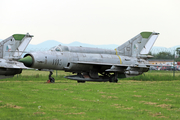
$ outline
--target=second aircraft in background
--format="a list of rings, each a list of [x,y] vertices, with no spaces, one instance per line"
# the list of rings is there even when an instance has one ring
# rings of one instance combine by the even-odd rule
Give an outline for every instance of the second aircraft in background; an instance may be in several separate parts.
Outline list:
[[[22,64],[23,63],[16,61],[20,59],[22,54],[31,40],[33,36],[28,34],[15,34],[0,42],[0,79],[2,79],[12,77],[16,74],[20,74],[22,71],[22,69],[26,69],[28,67],[26,67]]]

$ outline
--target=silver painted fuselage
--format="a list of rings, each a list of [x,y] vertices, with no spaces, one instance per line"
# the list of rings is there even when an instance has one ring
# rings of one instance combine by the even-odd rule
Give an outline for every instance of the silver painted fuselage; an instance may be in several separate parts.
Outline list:
[[[38,52],[27,54],[32,56],[34,63],[29,67],[41,69],[47,68],[45,69],[63,70],[71,72],[79,72],[77,71],[86,72],[92,70],[94,65],[88,64],[77,64],[77,62],[81,62],[86,63],[84,62],[90,63],[103,64],[104,64],[104,66],[100,66],[99,71],[105,71],[108,67],[108,70],[110,66],[106,66],[105,64],[107,63],[111,63],[112,65],[123,64],[129,65],[138,64],[145,64],[148,62],[143,59],[137,59],[136,57],[132,57],[117,55],[114,54],[115,52],[112,54],[101,54],[87,53],[63,52],[52,51],[48,51],[44,52]]]

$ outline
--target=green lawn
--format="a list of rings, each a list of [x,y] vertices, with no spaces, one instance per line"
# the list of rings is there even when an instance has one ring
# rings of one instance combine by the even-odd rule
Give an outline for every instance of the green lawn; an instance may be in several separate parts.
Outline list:
[[[180,119],[180,80],[162,81],[145,81],[125,80],[121,80],[117,83],[101,82],[95,82],[77,83],[76,81],[61,79],[56,78],[56,83],[45,83],[47,76],[39,75],[37,70],[35,74],[34,79],[26,79],[28,75],[26,72],[32,73],[27,70],[21,76],[3,80],[0,81],[0,119],[5,120],[37,120],[41,119],[46,120],[78,120],[82,119],[89,120],[101,120],[124,119]]]

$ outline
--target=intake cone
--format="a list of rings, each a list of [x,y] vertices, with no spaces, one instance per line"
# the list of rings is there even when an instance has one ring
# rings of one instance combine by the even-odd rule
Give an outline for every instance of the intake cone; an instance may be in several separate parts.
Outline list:
[[[23,63],[26,67],[31,67],[33,63],[33,60],[31,56],[27,56],[23,58],[18,60],[18,61]]]

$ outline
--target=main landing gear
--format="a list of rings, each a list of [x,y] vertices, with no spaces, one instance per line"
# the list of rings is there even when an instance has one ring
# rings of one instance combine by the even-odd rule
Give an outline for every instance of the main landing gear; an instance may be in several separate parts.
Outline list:
[[[77,80],[78,83],[85,83],[85,81],[89,81],[100,82],[105,82],[110,81],[108,82],[113,82],[117,83],[118,82],[118,78],[116,77],[118,77],[118,73],[117,72],[113,73],[105,72],[107,73],[100,73],[101,75],[99,76],[98,74],[98,77],[94,75],[95,76],[91,76],[93,75],[87,72],[85,74],[85,72],[83,73],[77,73],[77,75],[74,75],[66,76],[67,79],[76,80]]]
[[[106,81],[113,82],[117,83],[118,81],[118,73],[116,72],[113,73],[107,72],[103,73],[100,73],[103,77],[104,78],[108,80]]]
[[[118,77],[117,79],[118,74],[116,72],[112,75],[110,75],[109,80],[109,82],[113,82],[117,83],[118,81]]]
[[[55,81],[56,80],[52,77],[50,76],[54,73],[51,71],[50,70],[49,78],[50,79],[46,81],[49,83],[54,83]]]

